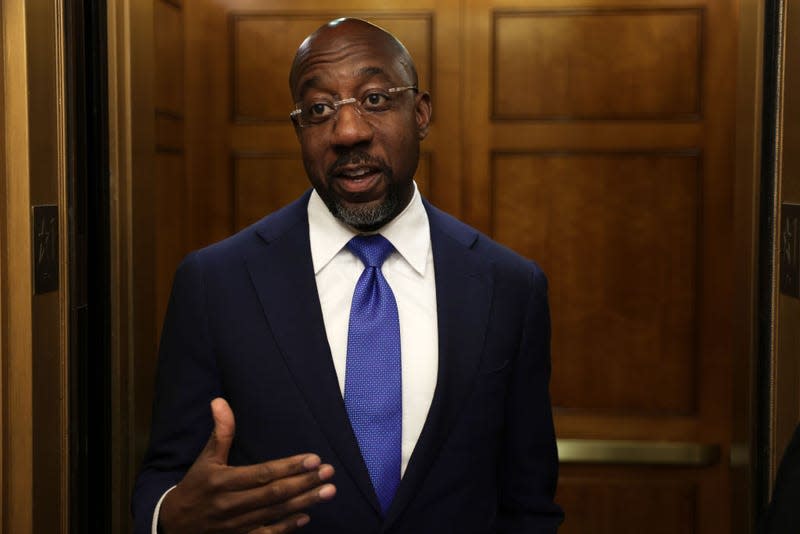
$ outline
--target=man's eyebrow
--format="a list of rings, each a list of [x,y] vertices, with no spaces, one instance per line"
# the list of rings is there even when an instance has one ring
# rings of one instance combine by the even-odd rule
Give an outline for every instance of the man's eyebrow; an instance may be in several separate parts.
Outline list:
[[[308,78],[301,83],[299,87],[298,96],[301,100],[306,91],[312,88],[318,87],[320,80],[319,76],[313,76]]]
[[[367,66],[360,69],[355,73],[355,77],[368,79],[379,76],[383,76],[389,79],[389,75],[383,68],[376,66]],[[298,98],[301,99],[309,89],[321,87],[321,80],[320,76],[313,76],[303,80],[298,89]]]
[[[356,76],[361,78],[362,77],[369,78],[377,76],[384,76],[388,77],[386,71],[380,67],[376,66],[368,66],[360,69],[356,72]]]

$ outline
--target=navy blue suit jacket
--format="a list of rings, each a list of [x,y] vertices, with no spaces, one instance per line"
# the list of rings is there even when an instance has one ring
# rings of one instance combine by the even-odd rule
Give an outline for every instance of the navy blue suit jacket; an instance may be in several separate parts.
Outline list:
[[[546,280],[540,268],[427,203],[436,282],[439,341],[439,373],[431,408],[394,501],[384,519],[348,420],[327,341],[310,254],[306,195],[226,240],[187,256],[177,271],[162,334],[151,440],[134,492],[133,507],[137,534],[148,533],[155,503],[165,490],[179,481],[207,441],[213,426],[208,402],[218,395],[227,399],[236,417],[236,433],[228,461],[232,465],[251,464],[311,451],[335,467],[336,498],[309,510],[312,520],[303,533],[481,533],[498,532],[555,533],[563,515],[553,500],[557,477],[557,461],[549,395],[549,321]]]

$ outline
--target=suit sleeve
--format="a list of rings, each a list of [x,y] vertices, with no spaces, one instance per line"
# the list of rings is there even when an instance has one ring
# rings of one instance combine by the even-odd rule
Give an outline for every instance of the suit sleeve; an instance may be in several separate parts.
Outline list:
[[[165,492],[180,481],[209,438],[213,425],[210,409],[210,400],[222,394],[209,326],[205,284],[198,255],[194,252],[181,264],[176,274],[161,336],[155,394],[149,446],[135,485],[132,501],[132,511],[134,518],[134,533],[149,534],[156,504]]]
[[[543,272],[535,265],[530,284],[530,292],[519,351],[514,360],[506,407],[506,432],[500,466],[498,516],[498,533],[550,534],[556,532],[563,519],[563,511],[554,501],[558,472],[558,462],[549,392],[550,364],[550,321],[547,294],[547,281]]]

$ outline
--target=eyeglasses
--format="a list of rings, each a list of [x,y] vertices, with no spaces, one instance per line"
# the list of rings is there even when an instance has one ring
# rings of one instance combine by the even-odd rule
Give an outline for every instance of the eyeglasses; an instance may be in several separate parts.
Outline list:
[[[354,97],[335,101],[328,99],[313,99],[306,102],[298,102],[295,109],[290,114],[291,119],[297,123],[299,127],[304,128],[323,124],[337,117],[339,109],[343,106],[351,104],[362,117],[375,117],[379,114],[393,109],[399,94],[409,90],[416,92],[419,88],[415,85],[383,89],[370,89],[358,98]]]

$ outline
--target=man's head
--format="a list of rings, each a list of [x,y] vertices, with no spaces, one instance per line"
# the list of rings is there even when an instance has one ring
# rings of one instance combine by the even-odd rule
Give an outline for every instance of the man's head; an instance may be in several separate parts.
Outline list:
[[[362,231],[375,230],[390,221],[407,205],[413,194],[413,178],[419,158],[419,143],[427,134],[431,113],[430,96],[417,90],[417,76],[413,61],[404,46],[385,30],[359,19],[339,19],[326,24],[310,35],[299,47],[291,69],[289,80],[292,96],[300,111],[293,115],[296,132],[301,145],[305,169],[312,184],[333,214],[342,221]]]

